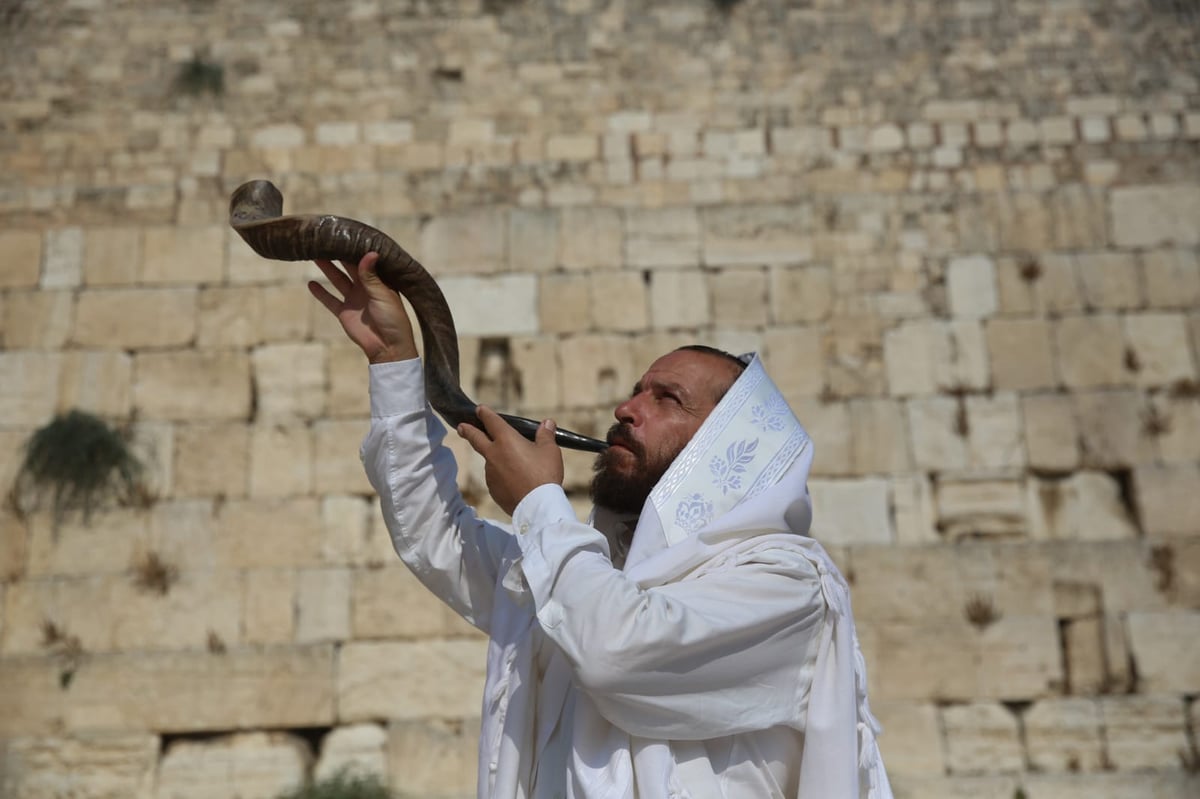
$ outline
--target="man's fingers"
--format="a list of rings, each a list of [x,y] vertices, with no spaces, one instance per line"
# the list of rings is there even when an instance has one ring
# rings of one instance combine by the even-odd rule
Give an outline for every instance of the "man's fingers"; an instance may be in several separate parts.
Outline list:
[[[557,446],[555,439],[556,422],[552,419],[545,419],[539,426],[535,435],[535,444],[539,446]]]
[[[491,442],[485,432],[470,424],[466,423],[461,423],[456,429],[459,435],[466,440],[477,453],[484,455],[484,450]]]
[[[336,316],[340,313],[344,303],[333,295],[322,285],[316,281],[309,281],[307,285],[310,292],[324,307]]]
[[[314,262],[334,287],[345,297],[349,293],[352,288],[352,281],[348,274],[328,260],[316,260]]]
[[[497,440],[501,434],[506,434],[509,432],[516,433],[498,413],[484,405],[478,405],[476,409],[476,413],[491,440]]]

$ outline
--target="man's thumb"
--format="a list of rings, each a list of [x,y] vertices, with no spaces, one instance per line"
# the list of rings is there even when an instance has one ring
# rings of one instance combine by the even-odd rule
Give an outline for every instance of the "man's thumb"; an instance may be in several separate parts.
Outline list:
[[[553,419],[545,419],[539,426],[535,435],[535,443],[539,446],[543,446],[548,445],[555,446],[555,436],[556,424]]]

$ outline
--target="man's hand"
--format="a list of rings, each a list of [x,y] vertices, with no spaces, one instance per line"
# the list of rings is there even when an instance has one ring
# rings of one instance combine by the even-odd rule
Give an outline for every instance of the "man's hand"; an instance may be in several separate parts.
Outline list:
[[[365,255],[356,267],[343,263],[340,269],[330,261],[315,261],[337,292],[343,295],[341,301],[318,282],[311,281],[307,284],[311,294],[337,318],[349,338],[362,349],[371,363],[405,360],[418,357],[411,324],[400,296],[381,281],[374,270],[379,254],[372,252]]]
[[[565,475],[561,451],[554,441],[555,422],[546,419],[538,428],[535,442],[530,442],[510,426],[494,411],[482,405],[476,411],[487,432],[468,424],[460,424],[456,431],[486,460],[485,477],[490,496],[510,516],[519,502],[535,488],[548,483],[561,484]]]

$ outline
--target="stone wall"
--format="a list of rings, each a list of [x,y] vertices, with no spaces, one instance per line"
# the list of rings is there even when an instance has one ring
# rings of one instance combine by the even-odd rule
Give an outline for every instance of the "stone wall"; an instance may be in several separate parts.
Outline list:
[[[476,398],[586,432],[603,430],[612,407],[656,354],[691,340],[760,353],[816,441],[815,530],[848,573],[896,794],[905,797],[1195,797],[1200,719],[1200,54],[1193,6],[1165,0],[778,1],[434,0],[344,2],[17,0],[0,8],[0,486],[12,485],[28,437],[56,413],[79,407],[126,427],[149,468],[153,503],[54,523],[48,513],[0,513],[0,797],[264,797],[354,762],[415,797],[471,796],[484,641],[430,598],[396,562],[356,457],[367,414],[364,362],[303,288],[314,268],[260,261],[224,225],[228,193],[246,178],[271,177],[294,209],[357,216],[389,231],[439,276],[462,332],[464,383]],[[478,463],[461,452],[463,490],[488,506]],[[583,509],[589,459],[568,454],[568,484]],[[137,579],[154,563],[174,578],[164,593]]]

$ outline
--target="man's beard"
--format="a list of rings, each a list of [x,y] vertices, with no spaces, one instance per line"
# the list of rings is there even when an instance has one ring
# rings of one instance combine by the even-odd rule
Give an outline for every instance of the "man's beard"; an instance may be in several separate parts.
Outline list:
[[[642,444],[626,433],[624,427],[619,423],[613,425],[608,432],[607,439],[610,444],[619,443],[631,452],[635,460],[634,465],[626,471],[618,472],[614,462],[617,457],[627,457],[610,447],[598,455],[593,467],[594,474],[589,492],[593,503],[619,514],[639,514],[650,492],[662,477],[682,449],[682,445],[672,452],[648,454]]]

